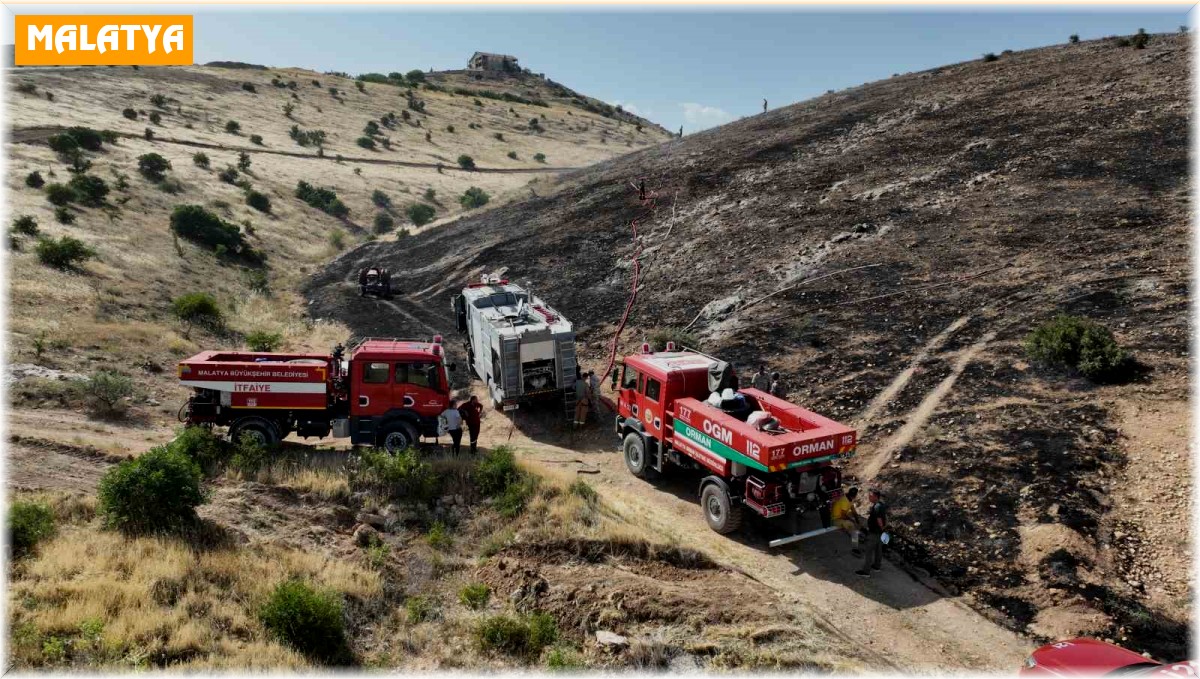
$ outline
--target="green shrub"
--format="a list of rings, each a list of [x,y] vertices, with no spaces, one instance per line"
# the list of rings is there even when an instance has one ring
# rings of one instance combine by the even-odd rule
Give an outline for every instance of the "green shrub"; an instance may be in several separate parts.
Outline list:
[[[146,140],[151,141],[154,139],[154,132],[152,128],[148,127],[144,129],[144,133],[143,135]]]
[[[26,177],[25,182],[27,186],[36,189],[40,188],[46,183],[39,171],[32,171]]]
[[[542,131],[539,120],[536,118],[531,118],[528,123],[528,126],[531,131],[538,132]]]
[[[300,580],[293,579],[278,584],[258,613],[259,619],[271,635],[300,652],[318,661],[328,664],[339,664],[347,661],[349,654],[345,633],[341,596],[332,591],[315,589]]]
[[[510,151],[507,153],[507,157],[511,159],[516,160],[518,159],[518,154],[514,151]]]
[[[170,225],[173,232],[180,237],[215,249],[219,246],[224,247],[227,252],[238,253],[249,259],[254,259],[255,255],[245,243],[238,227],[221,219],[201,206],[195,205],[178,205],[173,211],[170,220]]]
[[[380,134],[380,129],[379,124],[373,120],[369,120],[365,125],[363,130],[363,134],[370,136],[375,136]]]
[[[520,479],[523,474],[517,463],[512,449],[506,446],[498,446],[481,457],[476,467],[474,477],[479,490],[484,496],[494,497],[504,492],[506,488]]]
[[[365,149],[373,150],[377,147],[374,139],[370,137],[364,136],[360,136],[356,141],[357,145]]]
[[[426,536],[426,540],[429,545],[435,549],[444,549],[452,546],[453,540],[445,524],[440,521],[436,521],[430,528]]]
[[[239,176],[239,173],[236,167],[230,166],[225,166],[227,167],[218,172],[218,178],[223,182],[231,184],[236,184]]]
[[[1071,44],[1075,44],[1079,43],[1080,39],[1078,34],[1073,34],[1069,36],[1069,43]]]
[[[407,208],[406,213],[408,217],[414,225],[421,226],[428,223],[433,220],[436,215],[436,210],[431,206],[421,203],[414,203]]]
[[[228,462],[233,452],[230,445],[210,429],[203,427],[186,427],[167,445],[170,449],[183,455],[197,464],[201,471],[210,476],[219,473],[224,465]]]
[[[374,232],[378,234],[382,234],[391,231],[394,227],[394,220],[392,216],[385,212],[380,212],[376,214],[373,222]]]
[[[66,225],[72,225],[76,220],[76,214],[68,206],[59,206],[55,208],[54,213],[56,220],[60,223]]]
[[[68,204],[76,199],[76,195],[74,190],[67,186],[59,183],[53,183],[45,186],[45,193],[49,202],[54,205],[63,206]]]
[[[481,583],[474,583],[461,588],[458,594],[460,602],[465,606],[476,611],[483,608],[487,605],[491,593],[491,589],[488,585]]]
[[[392,455],[381,449],[367,449],[360,452],[350,475],[350,483],[353,488],[395,498],[418,502],[428,502],[436,493],[438,480],[429,464],[421,461],[415,451],[408,450]]]
[[[100,132],[103,143],[116,144],[118,139],[118,136],[116,132],[111,130],[104,130]]]
[[[410,83],[418,84],[426,82],[425,73],[419,69],[415,69],[405,73],[405,80]]]
[[[16,501],[10,505],[7,519],[10,551],[13,557],[20,557],[32,552],[38,543],[52,536],[55,532],[55,518],[52,509],[44,503],[29,501]]]
[[[983,62],[992,62],[996,61],[1000,58],[993,53],[987,53],[983,55]]]
[[[247,82],[242,82],[241,88],[245,91],[252,93],[256,93],[256,87],[253,83]]]
[[[535,154],[533,158],[537,162],[542,163],[546,163],[546,157],[544,153],[539,153]]]
[[[1060,315],[1036,328],[1025,340],[1025,349],[1031,359],[1047,365],[1078,370],[1082,375],[1095,382],[1118,381],[1127,377],[1133,366],[1133,361],[1129,353],[1120,347],[1109,330],[1101,325],[1084,317],[1065,315]]]
[[[233,453],[229,461],[229,466],[235,470],[248,475],[255,474],[270,463],[272,455],[272,450],[248,433],[244,433],[240,439],[233,448]]]
[[[299,181],[297,187],[295,195],[306,203],[331,215],[340,218],[346,216],[350,210],[339,200],[334,189],[315,187],[304,181]]]
[[[546,667],[551,670],[576,670],[584,668],[586,664],[580,656],[570,649],[559,646],[551,649],[546,658]]]
[[[105,370],[101,370],[92,374],[82,385],[82,393],[90,411],[95,415],[107,417],[121,416],[128,410],[128,400],[134,393],[133,382],[129,377]]]
[[[460,203],[464,208],[471,209],[481,207],[489,202],[490,196],[485,191],[480,188],[472,186],[466,190],[460,198]]]
[[[493,137],[497,140],[500,141],[504,141],[505,139],[503,133],[497,132],[493,133]]]
[[[1139,28],[1137,33],[1130,40],[1130,44],[1137,49],[1145,49],[1150,39],[1150,37],[1143,28]]]
[[[244,152],[239,152],[238,158],[237,167],[241,172],[247,172],[251,166],[251,158],[249,154],[243,151]]]
[[[227,133],[234,134],[239,134],[241,127],[239,122],[232,120],[228,120],[224,128]]]
[[[148,117],[151,123],[155,125],[160,125],[162,118],[161,113],[155,111],[151,111]]]
[[[131,108],[126,108],[122,110],[122,115],[127,119],[132,120],[136,120],[138,117],[138,113],[135,109]]]
[[[80,126],[72,126],[65,133],[73,138],[79,147],[89,151],[97,151],[101,150],[104,140],[104,134],[91,128]]]
[[[189,333],[192,326],[197,325],[212,328],[220,327],[223,322],[223,315],[215,299],[211,294],[202,292],[185,293],[172,301],[172,314],[186,326],[185,336]]]
[[[13,233],[28,236],[37,236],[39,232],[37,220],[33,217],[29,215],[22,215],[14,219],[11,229]]]
[[[576,479],[568,488],[568,492],[572,495],[578,496],[589,505],[594,506],[599,502],[599,496],[595,489],[582,479]]]
[[[518,618],[502,615],[487,617],[477,625],[475,632],[477,643],[482,651],[498,651],[514,656],[533,658],[540,654],[543,648],[556,642],[558,638],[557,622],[548,614],[540,612]]]
[[[324,142],[327,134],[322,130],[302,130],[297,125],[293,125],[289,132],[289,136],[301,146],[305,146],[314,145],[320,147]]]
[[[201,471],[197,464],[181,453],[164,446],[154,448],[138,457],[122,462],[108,471],[101,479],[98,491],[98,509],[106,525],[130,534],[153,533],[178,530],[194,525],[196,521],[195,508],[205,501],[201,486]]]
[[[84,205],[96,207],[102,206],[109,191],[107,183],[102,178],[84,174],[77,174],[71,178],[68,184],[75,193],[77,197]]]
[[[262,146],[264,142],[262,136],[257,134],[252,134],[249,138],[250,142],[253,144]]]
[[[417,624],[434,618],[436,614],[437,610],[436,604],[432,598],[418,595],[409,597],[405,602],[408,624]]]
[[[457,162],[460,167],[465,170],[472,170],[476,169],[475,161],[470,155],[463,154],[458,157]]]
[[[210,168],[210,160],[206,153],[200,152],[196,152],[192,157],[194,165],[206,169]]]
[[[150,103],[155,106],[161,108],[165,108],[167,103],[167,98],[160,93],[156,93],[149,98]]]
[[[70,134],[63,133],[50,136],[47,141],[50,148],[61,156],[65,155],[80,148],[78,141]]]
[[[431,187],[427,188],[423,194],[424,199],[431,202],[436,202],[436,191]]]
[[[446,132],[451,134],[455,133],[455,126],[453,125],[447,125],[445,129]]]
[[[372,192],[371,199],[374,205],[377,207],[385,209],[390,207],[392,203],[390,198],[384,191],[377,189]]]
[[[261,212],[269,214],[271,211],[271,203],[269,197],[265,194],[255,190],[247,191],[246,198],[246,203],[251,207]]]
[[[156,153],[150,153],[139,156],[138,161],[138,168],[140,173],[146,178],[152,181],[161,181],[165,176],[165,172],[171,168],[171,163],[161,155]]]
[[[336,229],[329,233],[328,241],[335,250],[340,251],[344,249],[345,245],[345,234],[341,229]]]
[[[539,485],[538,477],[530,475],[523,475],[519,480],[509,485],[496,499],[495,508],[500,515],[509,518],[514,518],[522,513],[537,490]]]
[[[35,249],[36,255],[42,264],[63,270],[73,269],[83,262],[96,256],[96,252],[82,242],[70,236],[64,236],[56,240],[51,238],[39,240]]]
[[[250,351],[261,352],[274,352],[279,348],[282,343],[282,335],[279,333],[275,333],[259,330],[248,333],[245,337],[245,341],[247,346]]]

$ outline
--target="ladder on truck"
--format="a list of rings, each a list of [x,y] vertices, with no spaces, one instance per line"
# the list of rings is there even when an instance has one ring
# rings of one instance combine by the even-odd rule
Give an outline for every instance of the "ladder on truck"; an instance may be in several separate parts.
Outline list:
[[[501,336],[500,340],[501,350],[501,373],[500,380],[505,400],[516,399],[520,394],[521,365],[520,354],[520,337],[505,337]]]
[[[563,401],[565,410],[565,415],[568,420],[573,422],[576,402],[575,386],[577,366],[574,338],[567,339],[561,339],[556,342],[556,361],[562,376]]]

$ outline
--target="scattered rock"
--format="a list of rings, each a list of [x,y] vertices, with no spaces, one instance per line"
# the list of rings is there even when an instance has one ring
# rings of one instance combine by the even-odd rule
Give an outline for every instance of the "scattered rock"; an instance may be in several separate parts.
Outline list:
[[[382,529],[386,526],[387,522],[386,518],[382,515],[365,512],[361,512],[356,516],[356,520],[360,523],[367,524],[377,529]]]
[[[379,531],[370,525],[366,524],[361,524],[353,531],[353,537],[356,544],[361,547],[367,547],[379,540]]]
[[[595,634],[598,646],[621,648],[626,647],[630,644],[627,638],[612,632],[603,630],[597,630]]]

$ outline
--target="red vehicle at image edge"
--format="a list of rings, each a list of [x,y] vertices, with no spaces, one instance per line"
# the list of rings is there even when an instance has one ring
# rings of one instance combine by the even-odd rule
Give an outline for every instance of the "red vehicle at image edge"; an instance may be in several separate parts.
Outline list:
[[[207,351],[178,363],[179,382],[193,390],[179,417],[189,426],[228,426],[231,440],[236,441],[247,435],[266,445],[273,445],[292,433],[302,436],[349,438],[354,445],[374,445],[395,452],[419,443],[421,436],[437,436],[438,415],[447,407],[450,393],[449,373],[455,366],[446,364],[441,335],[429,342],[398,339],[364,338],[346,349],[339,345],[330,355]]]
[[[1135,675],[1165,677],[1196,677],[1200,664],[1194,661],[1185,661],[1174,663],[1159,663],[1132,651],[1096,639],[1078,638],[1045,645],[1033,652],[1026,660],[1020,672],[1021,676],[1051,676],[1070,677],[1114,675],[1126,676]]]
[[[840,495],[841,476],[834,464],[853,455],[858,438],[854,429],[753,388],[741,389],[729,403],[707,403],[713,393],[727,392],[734,380],[727,363],[694,351],[674,351],[674,343],[668,343],[666,352],[652,353],[645,343],[640,354],[626,356],[611,377],[617,397],[616,433],[621,439],[626,466],[636,477],[645,478],[674,467],[710,472],[700,482],[699,493],[706,521],[712,530],[726,535],[741,527],[744,507],[767,519],[790,519],[790,532],[797,533],[801,514],[815,509],[821,516],[821,528],[769,542],[773,547],[837,530],[830,526],[829,505]],[[753,424],[762,417],[774,420],[769,431]]]

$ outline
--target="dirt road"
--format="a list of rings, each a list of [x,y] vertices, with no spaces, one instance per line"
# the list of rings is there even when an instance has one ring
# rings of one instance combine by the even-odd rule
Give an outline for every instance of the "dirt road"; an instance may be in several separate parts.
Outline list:
[[[501,413],[491,412],[485,420],[480,443],[487,447],[506,443],[519,449],[521,459],[534,466],[569,471],[588,470],[578,475],[599,489],[605,501],[627,517],[655,529],[663,540],[706,552],[724,564],[740,569],[795,603],[802,611],[836,628],[848,642],[873,652],[879,668],[906,671],[962,670],[1013,672],[1034,644],[984,618],[959,598],[942,596],[890,563],[867,580],[853,574],[860,561],[850,555],[849,540],[838,532],[772,551],[767,546],[767,537],[752,525],[740,537],[721,536],[708,529],[694,494],[699,478],[679,472],[651,483],[633,477],[625,468],[614,436],[603,424],[593,424],[576,439],[534,415],[518,412],[517,427]]]

